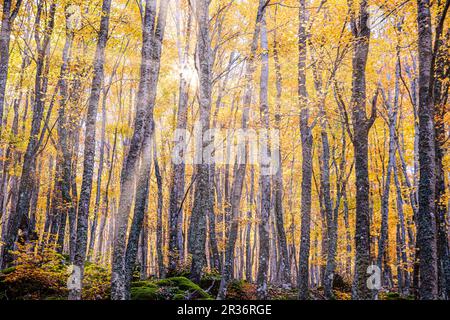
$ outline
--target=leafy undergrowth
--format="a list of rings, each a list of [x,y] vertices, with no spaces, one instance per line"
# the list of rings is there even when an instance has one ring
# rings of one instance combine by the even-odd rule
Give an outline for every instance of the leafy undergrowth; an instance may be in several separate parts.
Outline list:
[[[409,295],[407,296],[400,295],[398,292],[381,292],[379,296],[379,299],[382,300],[414,300],[414,297]]]
[[[232,280],[228,286],[227,291],[226,299],[229,300],[255,300],[256,298],[256,285],[243,280]]]
[[[54,247],[39,246],[34,243],[24,245],[18,245],[17,251],[13,252],[15,259],[15,266],[0,271],[0,300],[63,300],[67,299],[68,292],[67,287],[68,271],[70,263],[67,256],[57,253]],[[87,300],[100,300],[109,299],[110,295],[110,272],[108,269],[92,263],[86,263],[84,274],[82,299]]]
[[[0,272],[0,300],[66,300],[68,295],[67,286],[68,271],[70,263],[68,257],[60,254],[52,247],[41,247],[35,244],[19,245],[15,254],[15,265]],[[209,300],[215,298],[220,284],[221,276],[219,272],[213,271],[204,274],[199,286],[188,279],[189,275],[189,268],[180,268],[181,272],[164,279],[148,279],[144,281],[138,280],[137,275],[131,285],[131,300]],[[110,299],[110,292],[111,272],[109,267],[103,267],[89,261],[85,266],[83,283],[82,300],[103,300]],[[255,283],[251,283],[244,280],[232,280],[228,287],[226,300],[255,300],[257,296],[256,291],[257,287]],[[297,300],[298,294],[296,287],[269,286],[268,292],[270,300]],[[336,274],[333,287],[336,300],[351,300],[351,281]],[[381,291],[377,298],[381,300],[410,300],[414,297],[401,295],[397,292]],[[310,300],[325,300],[322,286],[310,290]]]
[[[13,252],[16,258],[16,266],[3,270],[0,274],[0,299],[28,300],[37,299],[46,299],[52,297],[58,297],[67,295],[66,286],[66,281],[67,277],[65,274],[66,267],[64,261],[64,257],[52,249],[48,248],[44,248],[36,249],[33,243],[28,245],[19,245],[17,251]]]
[[[131,299],[134,300],[208,300],[213,298],[212,296],[202,289],[202,288],[185,277],[174,277],[153,281],[141,281],[133,282],[131,286]]]

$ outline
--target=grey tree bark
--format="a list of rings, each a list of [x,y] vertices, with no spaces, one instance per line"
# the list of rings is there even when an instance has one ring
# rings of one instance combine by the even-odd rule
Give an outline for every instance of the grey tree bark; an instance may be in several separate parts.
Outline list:
[[[138,160],[143,150],[150,151],[151,137],[153,133],[153,112],[156,96],[162,46],[166,23],[168,2],[161,0],[157,20],[156,16],[156,0],[146,0],[143,24],[143,42],[141,54],[141,66],[133,135],[130,144],[129,149],[122,167],[119,206],[114,238],[112,272],[111,283],[111,297],[115,300],[125,300],[129,294],[127,286],[128,277],[127,266],[130,260],[135,260],[130,257],[127,264],[125,251],[129,251],[129,256],[137,245],[138,236],[133,235],[133,241],[126,244],[128,225],[128,220],[133,198],[129,192],[133,187]],[[142,218],[136,217],[135,223],[142,223]],[[143,211],[135,210],[135,214],[143,215]],[[139,233],[140,229],[139,224],[134,230]],[[143,203],[143,199],[136,199],[137,202]],[[144,177],[144,171],[138,175]],[[144,211],[145,206],[139,206]],[[142,197],[146,195],[141,193]]]
[[[419,286],[418,293],[420,299],[428,300],[437,298],[437,259],[436,236],[435,203],[435,196],[436,182],[434,112],[433,102],[430,97],[433,72],[432,57],[432,38],[430,4],[430,0],[417,0],[418,17],[417,15],[418,30],[419,82],[419,163],[420,167],[419,188],[419,207],[417,219],[417,241],[419,268]]]
[[[278,244],[280,251],[280,259],[279,272],[283,286],[290,286],[291,280],[291,272],[290,267],[291,263],[289,257],[286,235],[284,224],[284,213],[282,201],[283,199],[283,172],[281,158],[281,145],[280,145],[277,152],[278,152],[279,167],[274,176],[274,206],[276,221]],[[276,91],[277,89],[276,100],[275,129],[280,131],[281,127],[281,108],[282,86],[282,80],[281,67],[278,52],[278,48],[277,29],[275,28],[274,32],[273,49],[273,53],[275,65],[276,81]]]
[[[184,161],[181,163],[176,163],[172,162],[172,168],[170,188],[169,211],[169,257],[168,274],[173,273],[176,269],[184,260],[183,253],[183,234],[182,230],[183,212],[181,205],[184,196],[185,174],[185,165]],[[178,43],[179,48],[180,74],[179,95],[178,104],[176,129],[183,130],[181,136],[177,142],[181,147],[177,156],[180,160],[185,158],[185,149],[187,145],[186,141],[187,137],[184,133],[187,123],[187,119],[189,91],[189,83],[185,73],[187,68],[190,45],[190,41],[192,20],[192,16],[189,9],[185,34],[185,42],[184,49],[181,48],[181,44]],[[177,10],[176,14],[177,33],[181,34],[180,25],[180,19],[179,15],[181,10],[179,0],[176,0]],[[181,42],[181,38],[177,42]]]
[[[313,142],[312,129],[309,123],[309,116],[308,95],[306,87],[306,66],[307,44],[307,33],[306,26],[308,19],[308,14],[305,0],[299,0],[299,17],[298,40],[299,55],[298,58],[298,91],[300,114],[300,128],[302,147],[302,168],[301,201],[301,231],[300,240],[299,267],[297,281],[299,292],[299,299],[304,300],[309,299],[309,265],[310,243],[311,204],[312,180],[312,144]]]
[[[234,252],[238,229],[238,221],[243,184],[246,169],[248,149],[248,142],[244,141],[242,149],[238,150],[234,171],[234,177],[230,197],[230,214],[229,218],[225,217],[226,224],[230,224],[228,231],[228,238],[225,255],[225,261],[223,266],[221,283],[217,299],[225,299],[227,287],[232,275],[232,269],[234,261]],[[256,52],[258,45],[258,41],[261,28],[261,23],[268,1],[266,0],[260,0],[252,40],[249,56],[246,63],[245,78],[245,88],[243,100],[243,111],[241,128],[244,130],[248,128],[249,112],[252,101],[253,87],[253,75],[255,71],[255,66]],[[225,184],[225,196],[228,200],[227,193],[227,173],[226,171]]]
[[[5,94],[8,75],[9,60],[10,54],[10,42],[11,36],[12,26],[21,6],[22,0],[15,0],[15,4],[13,0],[4,0],[3,5],[0,34],[0,133],[3,126],[3,118],[5,98]]]
[[[378,94],[378,90],[372,102],[372,115],[367,119],[366,110],[366,75],[365,71],[366,67],[369,49],[370,36],[368,4],[366,0],[359,1],[359,12],[357,16],[352,10],[351,25],[352,32],[354,39],[353,43],[352,72],[352,90],[351,107],[353,127],[353,139],[356,179],[356,215],[355,238],[355,256],[354,289],[352,293],[352,298],[359,300],[370,299],[371,297],[366,281],[366,273],[370,263],[370,212],[369,189],[368,164],[368,133],[376,117],[376,105]]]
[[[450,6],[450,1],[447,0],[438,13],[433,50],[433,58],[435,70],[433,88],[432,86],[434,108],[435,130],[436,187],[436,209],[437,243],[438,275],[438,290],[439,296],[445,299],[450,299],[450,254],[448,232],[448,225],[446,220],[447,204],[445,200],[446,188],[445,181],[444,156],[447,152],[446,143],[447,137],[445,125],[446,106],[448,102],[449,85],[444,83],[450,68],[450,61],[447,52],[449,47],[450,31],[447,29],[446,35],[442,35],[446,16]]]
[[[259,158],[260,170],[259,174],[261,199],[261,206],[259,228],[259,262],[257,276],[257,298],[263,300],[268,298],[268,283],[269,253],[270,241],[269,237],[271,202],[271,193],[270,160],[269,162],[271,152],[269,142],[268,131],[270,127],[269,109],[268,102],[268,89],[269,67],[268,45],[266,19],[264,14],[261,20],[261,27],[260,31],[261,39],[260,41],[262,50],[261,59],[260,94],[260,120],[263,128],[267,131],[266,133],[260,132]]]
[[[104,76],[104,69],[105,51],[108,38],[111,3],[111,0],[104,0],[102,6],[102,16],[100,22],[100,26],[96,51],[93,64],[94,70],[86,117],[84,149],[83,174],[78,210],[76,232],[76,245],[74,261],[74,268],[79,268],[80,272],[80,277],[76,279],[78,281],[74,287],[69,292],[69,300],[80,300],[82,291],[82,281],[84,273],[84,265],[86,257],[88,232],[88,220],[94,167],[96,126],[97,112],[100,97]]]
[[[211,190],[212,184],[209,163],[203,157],[203,150],[209,143],[210,137],[205,134],[210,129],[210,123],[212,76],[211,65],[212,58],[211,51],[211,42],[209,28],[209,8],[210,2],[207,0],[197,0],[195,3],[195,13],[197,17],[197,61],[199,76],[199,94],[198,99],[200,111],[200,141],[196,141],[196,155],[198,164],[196,164],[196,181],[193,206],[189,230],[189,243],[188,250],[192,255],[191,273],[190,276],[194,282],[199,283],[206,261],[205,244],[206,246],[206,221],[207,213],[211,210],[210,205]]]
[[[36,167],[36,159],[40,143],[39,137],[44,110],[44,100],[47,92],[49,67],[48,58],[50,47],[50,40],[54,26],[54,19],[56,8],[56,4],[52,3],[48,12],[47,20],[43,33],[44,37],[41,41],[41,34],[36,29],[35,38],[38,54],[36,63],[35,94],[33,108],[33,114],[29,139],[27,147],[25,151],[19,187],[18,196],[15,212],[11,214],[3,240],[4,243],[1,254],[0,268],[5,267],[11,260],[10,250],[12,250],[17,239],[18,232],[21,227],[28,217],[31,196],[34,185],[34,179]],[[40,25],[43,12],[43,3],[39,1],[35,21],[36,25]]]

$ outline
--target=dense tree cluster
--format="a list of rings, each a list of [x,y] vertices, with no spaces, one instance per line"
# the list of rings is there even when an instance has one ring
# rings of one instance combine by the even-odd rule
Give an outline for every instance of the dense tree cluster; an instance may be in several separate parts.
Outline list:
[[[54,271],[58,294],[66,294],[60,272],[46,268],[49,260],[62,254],[70,267],[68,299],[95,298],[107,291],[111,299],[122,300],[134,297],[156,297],[155,288],[176,287],[175,296],[186,298],[198,297],[224,299],[236,296],[236,288],[253,288],[252,298],[270,299],[276,290],[293,293],[295,298],[342,298],[336,291],[343,286],[352,299],[379,299],[383,293],[396,291],[400,296],[421,299],[450,299],[450,170],[449,145],[450,28],[447,20],[450,0],[279,0],[2,0],[0,42],[0,271],[8,279],[26,279],[29,272],[51,286]],[[110,286],[98,285],[99,277]],[[136,272],[143,281],[136,285]]]

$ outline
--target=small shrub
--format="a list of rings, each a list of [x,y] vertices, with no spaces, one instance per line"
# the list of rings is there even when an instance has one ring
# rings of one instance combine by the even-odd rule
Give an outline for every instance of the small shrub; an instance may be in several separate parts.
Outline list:
[[[84,271],[82,298],[85,300],[105,300],[110,298],[110,293],[111,273],[108,269],[95,264],[90,263],[86,263]]]
[[[64,258],[51,247],[39,248],[35,243],[25,244],[26,245],[18,244],[18,250],[13,252],[16,257],[16,266],[3,271],[2,283],[3,299],[18,299],[22,300],[37,299],[44,299],[49,296],[60,297],[67,295],[66,282],[67,278],[66,271],[66,266],[64,263]]]
[[[254,300],[256,297],[256,286],[244,280],[232,280],[228,286],[226,299],[229,300]]]

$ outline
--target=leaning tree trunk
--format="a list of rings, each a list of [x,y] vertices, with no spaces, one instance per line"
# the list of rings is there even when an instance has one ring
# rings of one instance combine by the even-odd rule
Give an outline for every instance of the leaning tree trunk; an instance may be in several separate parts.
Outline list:
[[[111,281],[112,299],[117,300],[123,300],[128,296],[127,287],[127,283],[126,256],[125,252],[129,250],[127,246],[126,241],[128,226],[128,221],[133,199],[129,192],[133,187],[137,164],[142,150],[146,148],[145,144],[150,146],[153,127],[153,109],[155,102],[160,66],[160,61],[167,14],[168,1],[161,1],[159,11],[157,22],[156,21],[156,0],[146,0],[146,4],[143,25],[143,42],[141,54],[141,61],[140,80],[137,98],[137,102],[133,136],[131,142],[126,158],[123,164],[121,174],[119,206],[118,210],[117,223],[114,236],[112,274]],[[128,246],[137,246],[138,236],[133,243],[129,243]],[[138,214],[144,214],[139,211]],[[135,221],[139,222],[140,218]]]
[[[92,183],[94,170],[96,121],[99,101],[104,75],[104,65],[106,44],[108,39],[109,22],[111,5],[111,0],[104,0],[102,7],[102,15],[101,19],[97,45],[94,61],[94,72],[91,87],[91,91],[88,103],[86,119],[84,150],[83,175],[79,202],[78,208],[75,257],[74,260],[74,272],[79,272],[80,277],[76,277],[76,282],[69,292],[69,300],[81,300],[82,281],[84,272],[84,265],[86,256],[88,232],[88,220],[92,187]]]

